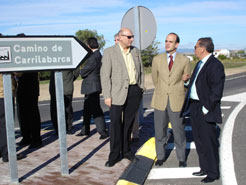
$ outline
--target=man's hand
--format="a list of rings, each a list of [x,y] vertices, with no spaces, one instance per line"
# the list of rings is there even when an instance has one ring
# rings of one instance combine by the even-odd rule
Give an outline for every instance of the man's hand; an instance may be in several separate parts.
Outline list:
[[[105,100],[105,104],[109,107],[111,107],[112,101],[112,99],[110,98],[106,98]]]
[[[186,74],[184,74],[182,75],[182,79],[185,83],[186,82],[190,79],[190,75]]]

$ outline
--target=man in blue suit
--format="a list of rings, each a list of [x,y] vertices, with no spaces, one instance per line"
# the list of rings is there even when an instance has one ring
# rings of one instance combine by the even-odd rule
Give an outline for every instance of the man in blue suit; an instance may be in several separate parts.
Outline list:
[[[190,119],[192,130],[194,140],[199,159],[200,171],[192,173],[195,176],[199,176],[208,175],[200,182],[207,183],[212,182],[217,179],[219,179],[219,153],[218,151],[219,143],[217,135],[216,123],[222,123],[221,108],[221,100],[223,92],[224,86],[225,76],[223,64],[217,59],[213,56],[214,46],[212,39],[209,37],[204,38],[200,38],[197,42],[195,46],[195,54],[200,60],[197,64],[191,77],[189,83],[188,89],[182,110],[181,111],[181,116],[185,116],[190,115]]]

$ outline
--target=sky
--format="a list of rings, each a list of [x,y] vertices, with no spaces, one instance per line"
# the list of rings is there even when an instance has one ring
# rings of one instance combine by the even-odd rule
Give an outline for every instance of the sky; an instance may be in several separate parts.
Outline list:
[[[4,35],[15,35],[19,33],[24,33],[27,35],[74,35],[79,30],[89,29],[90,30],[96,30],[99,35],[103,35],[106,42],[104,49],[114,44],[114,35],[121,27],[121,22],[123,17],[128,10],[137,6],[143,6],[149,9],[153,14],[155,18],[157,26],[156,40],[160,42],[159,49],[164,48],[164,42],[167,34],[171,32],[177,33],[180,38],[180,43],[179,48],[187,48],[192,49],[200,37],[212,37],[215,45],[215,49],[228,49],[233,50],[246,49],[246,0],[152,0],[68,0],[0,0],[0,32]]]

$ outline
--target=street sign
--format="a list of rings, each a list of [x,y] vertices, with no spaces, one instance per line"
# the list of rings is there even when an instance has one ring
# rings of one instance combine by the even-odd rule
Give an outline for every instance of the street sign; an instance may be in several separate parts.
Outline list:
[[[90,51],[86,45],[81,42],[73,36],[24,36],[20,37],[16,36],[7,36],[5,37],[0,37],[0,72],[6,72],[29,71],[54,70],[67,69],[74,69],[79,66],[82,61],[85,61],[88,56]]]
[[[156,36],[157,28],[155,18],[151,11],[147,8],[142,6],[138,6],[132,8],[127,11],[122,20],[121,25],[122,28],[127,28],[131,29],[134,33],[135,38],[134,39],[133,45],[141,49],[142,50],[146,49],[154,40]]]
[[[60,70],[71,70],[77,68],[82,62],[86,60],[90,53],[90,49],[73,36],[20,36],[22,37],[14,36],[7,36],[5,37],[0,37],[0,72],[4,73],[3,76],[4,92],[4,96],[6,121],[7,141],[8,153],[10,168],[10,179],[12,183],[18,183],[18,179],[15,137],[12,95],[11,74],[7,72],[33,71],[50,70],[55,70],[56,98],[57,106],[58,128],[60,148],[61,164],[61,171],[62,175],[69,175],[68,166],[67,154],[66,133],[64,103],[64,97],[62,73]]]

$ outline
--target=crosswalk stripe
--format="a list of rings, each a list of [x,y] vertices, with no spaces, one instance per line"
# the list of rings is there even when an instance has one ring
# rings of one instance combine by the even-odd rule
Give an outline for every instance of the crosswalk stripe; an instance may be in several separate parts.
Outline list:
[[[153,168],[150,172],[147,179],[151,180],[166,179],[170,179],[187,178],[203,178],[201,177],[193,176],[192,173],[200,170],[200,167],[188,167],[184,168]]]
[[[187,142],[186,145],[186,149],[196,149],[194,142]],[[164,147],[169,150],[174,149],[176,149],[176,146],[175,148],[174,143],[169,143]]]

